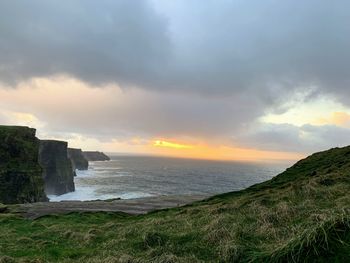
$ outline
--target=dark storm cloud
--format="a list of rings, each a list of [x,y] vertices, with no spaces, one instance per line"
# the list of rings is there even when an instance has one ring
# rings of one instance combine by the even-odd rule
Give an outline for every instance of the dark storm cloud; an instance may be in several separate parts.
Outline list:
[[[350,44],[350,1],[278,1],[274,0],[262,1],[204,1],[195,1],[182,1],[184,7],[174,14],[180,22],[172,28],[176,38],[181,39],[178,50],[178,56],[181,56],[188,73],[184,79],[188,86],[200,87],[209,91],[229,93],[233,91],[250,89],[258,96],[269,102],[282,95],[284,90],[289,90],[298,86],[318,85],[323,91],[348,93],[350,81],[348,71],[350,67],[350,53],[348,48]]]
[[[67,74],[94,84],[104,84],[110,82],[127,83],[135,85],[154,76],[154,71],[159,70],[159,65],[165,64],[169,51],[169,42],[166,35],[166,20],[156,14],[146,1],[138,0],[132,1],[124,0],[118,1],[106,0],[98,1],[88,0],[80,1],[44,0],[21,1],[17,0],[6,1],[0,1],[0,80],[7,82],[14,82],[36,76],[48,76],[56,74]]]
[[[236,94],[242,92],[247,92],[260,98],[267,103],[271,103],[285,91],[301,85],[318,85],[322,91],[349,95],[350,37],[350,2],[317,0],[301,1],[288,0],[246,1],[201,1],[197,0],[161,1],[123,0],[81,1],[35,0],[31,1],[7,0],[0,2],[0,80],[5,81],[16,81],[35,76],[45,76],[64,73],[94,84],[102,84],[110,82],[160,90],[172,90],[210,94]]]

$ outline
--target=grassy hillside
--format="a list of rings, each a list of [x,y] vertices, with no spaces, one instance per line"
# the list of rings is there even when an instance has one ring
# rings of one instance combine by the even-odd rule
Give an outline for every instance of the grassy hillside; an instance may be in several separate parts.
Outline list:
[[[350,262],[350,146],[315,154],[299,162],[272,180],[251,187],[242,191],[223,194],[186,207],[160,211],[141,216],[131,216],[123,214],[92,213],[88,214],[75,213],[63,216],[50,216],[33,221],[25,220],[10,214],[1,214],[0,219],[0,252],[3,262],[21,259],[36,262],[74,262],[241,262]]]

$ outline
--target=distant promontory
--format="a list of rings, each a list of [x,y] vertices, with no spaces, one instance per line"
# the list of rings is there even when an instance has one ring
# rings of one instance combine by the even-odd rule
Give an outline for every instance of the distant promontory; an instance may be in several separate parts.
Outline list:
[[[83,156],[89,161],[108,161],[111,159],[107,155],[102,152],[96,151],[83,151]]]

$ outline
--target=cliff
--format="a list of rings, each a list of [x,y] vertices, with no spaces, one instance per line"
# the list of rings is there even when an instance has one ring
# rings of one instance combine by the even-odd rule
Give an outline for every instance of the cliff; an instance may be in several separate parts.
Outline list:
[[[68,158],[71,160],[72,164],[73,171],[77,170],[75,169],[82,170],[87,170],[88,168],[88,163],[87,159],[83,156],[83,153],[81,149],[68,148]]]
[[[7,204],[14,203],[22,203],[42,201],[48,201],[44,191],[44,182],[42,178],[42,170],[38,163],[38,157],[39,141],[35,136],[36,130],[27,127],[11,126],[0,126],[0,202]]]
[[[89,161],[109,161],[110,159],[107,155],[102,152],[94,151],[84,151],[83,154],[85,158]]]
[[[67,142],[50,140],[40,140],[39,155],[39,162],[43,169],[43,176],[45,184],[45,193],[50,194],[59,195],[74,191],[75,191],[74,180],[74,174],[71,162],[68,158],[67,147]]]

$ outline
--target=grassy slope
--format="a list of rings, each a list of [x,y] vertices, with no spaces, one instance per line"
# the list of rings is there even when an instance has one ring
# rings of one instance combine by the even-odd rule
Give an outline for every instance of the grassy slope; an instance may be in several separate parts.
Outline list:
[[[6,255],[2,260],[19,259],[73,262],[247,262],[283,262],[288,261],[350,262],[350,146],[315,154],[267,182],[253,186],[245,190],[221,195],[186,207],[160,211],[141,216],[131,216],[119,214],[95,213],[45,217],[34,221],[21,219],[9,214],[0,215],[0,255]]]

